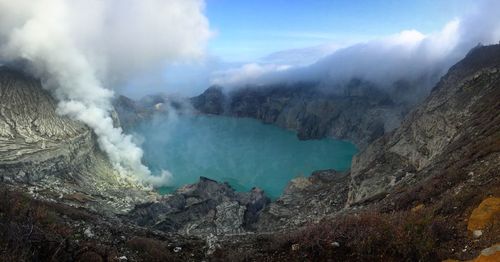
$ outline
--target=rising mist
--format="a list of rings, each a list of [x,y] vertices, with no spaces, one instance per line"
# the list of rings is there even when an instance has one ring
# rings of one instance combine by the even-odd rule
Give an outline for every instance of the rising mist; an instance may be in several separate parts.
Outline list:
[[[42,79],[44,88],[49,89],[58,100],[58,112],[83,122],[92,128],[98,137],[99,144],[102,150],[106,152],[117,170],[124,175],[134,174],[142,181],[158,185],[168,182],[169,172],[163,172],[161,177],[150,176],[150,171],[141,162],[143,151],[133,143],[131,136],[124,134],[121,128],[113,125],[111,100],[114,95],[113,88],[132,76],[151,70],[157,70],[166,64],[181,59],[196,59],[204,54],[204,46],[210,35],[208,22],[203,13],[204,2],[200,0],[174,0],[170,1],[152,0],[139,1],[129,0],[100,1],[96,0],[43,0],[39,1],[21,0],[0,0],[0,61],[7,62],[21,59],[28,61],[30,73]]]

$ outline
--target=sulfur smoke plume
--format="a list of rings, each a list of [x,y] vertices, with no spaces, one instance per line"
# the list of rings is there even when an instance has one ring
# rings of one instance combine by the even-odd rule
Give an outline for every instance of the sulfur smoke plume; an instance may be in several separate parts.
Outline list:
[[[151,176],[150,171],[141,162],[143,151],[133,143],[131,137],[123,133],[122,129],[113,125],[111,100],[114,94],[111,88],[119,84],[127,77],[161,67],[171,62],[183,59],[195,59],[203,55],[204,46],[210,35],[208,22],[203,13],[204,4],[202,0],[17,0],[0,0],[0,60],[5,62],[21,60],[27,60],[33,74],[42,79],[44,88],[49,89],[59,101],[58,112],[83,122],[92,128],[98,137],[98,141],[102,150],[106,152],[116,168],[123,175],[136,175],[141,181],[158,186],[167,183],[170,175],[166,170],[159,176]]]

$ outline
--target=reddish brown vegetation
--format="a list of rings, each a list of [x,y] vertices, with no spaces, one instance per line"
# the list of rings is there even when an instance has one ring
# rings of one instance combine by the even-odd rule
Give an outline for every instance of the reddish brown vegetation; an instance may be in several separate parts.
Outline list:
[[[414,212],[409,211],[392,214],[369,212],[353,215],[347,215],[339,217],[332,221],[325,221],[293,234],[283,236],[278,242],[285,252],[288,247],[290,256],[294,255],[299,260],[324,260],[333,259],[337,261],[399,261],[403,258],[409,261],[431,261],[435,260],[439,252],[437,248],[453,236],[453,230],[442,217],[434,217],[424,211]],[[294,251],[290,247],[294,244],[298,245]]]

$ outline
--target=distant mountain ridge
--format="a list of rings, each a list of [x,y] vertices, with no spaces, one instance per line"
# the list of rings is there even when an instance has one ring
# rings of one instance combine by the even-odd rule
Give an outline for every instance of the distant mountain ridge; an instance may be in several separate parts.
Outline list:
[[[321,87],[316,83],[299,82],[292,84],[288,84],[240,88],[232,91],[224,92],[222,87],[213,86],[200,95],[191,99],[194,108],[203,113],[241,117],[249,117],[261,120],[266,123],[271,123],[280,127],[296,131],[299,139],[318,139],[326,137],[333,137],[352,141],[360,148],[364,148],[372,141],[399,126],[402,119],[412,105],[406,101],[397,101],[386,91],[360,79],[353,79],[340,91],[332,92]]]

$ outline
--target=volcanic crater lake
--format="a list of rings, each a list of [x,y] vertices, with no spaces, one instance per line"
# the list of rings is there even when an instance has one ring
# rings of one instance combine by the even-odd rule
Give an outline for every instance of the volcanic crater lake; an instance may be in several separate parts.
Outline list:
[[[258,187],[265,190],[266,194],[272,198],[279,197],[290,180],[299,176],[309,176],[314,170],[329,169],[335,169],[339,171],[347,170],[351,164],[352,157],[357,151],[354,145],[345,141],[330,139],[299,141],[294,132],[247,118],[237,118],[218,116],[191,115],[187,116],[173,116],[156,118],[139,126],[135,131],[143,139],[144,161],[154,173],[159,173],[162,169],[170,171],[173,175],[171,186],[157,189],[162,193],[168,193],[183,185],[195,183],[202,176],[222,182],[228,182],[236,191],[247,191],[254,187]]]

